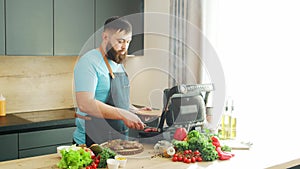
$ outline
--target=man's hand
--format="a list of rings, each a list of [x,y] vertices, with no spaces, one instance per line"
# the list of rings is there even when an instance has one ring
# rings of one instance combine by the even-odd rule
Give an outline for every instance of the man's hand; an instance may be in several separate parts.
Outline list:
[[[145,125],[141,120],[136,114],[130,112],[123,109],[118,109],[118,110],[120,113],[122,117],[122,119],[127,127],[130,128],[138,130],[143,130]]]

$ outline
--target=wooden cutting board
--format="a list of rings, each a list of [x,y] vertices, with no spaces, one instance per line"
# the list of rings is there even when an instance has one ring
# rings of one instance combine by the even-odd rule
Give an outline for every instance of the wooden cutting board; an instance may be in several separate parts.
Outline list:
[[[234,140],[220,140],[221,144],[226,145],[230,147],[234,150],[249,150],[251,146],[252,145],[246,144],[245,145],[242,141]]]
[[[112,145],[111,141],[102,143],[101,146],[110,148],[111,149],[118,154],[123,155],[133,155],[138,154],[144,151],[144,148],[142,144],[136,141],[118,140],[113,140],[111,140],[116,142]],[[116,149],[114,148],[118,146],[119,147],[123,147],[123,149]],[[130,145],[134,145],[133,144],[138,146],[130,147]],[[128,147],[124,146],[127,145],[128,145]],[[117,145],[114,144],[117,143]]]

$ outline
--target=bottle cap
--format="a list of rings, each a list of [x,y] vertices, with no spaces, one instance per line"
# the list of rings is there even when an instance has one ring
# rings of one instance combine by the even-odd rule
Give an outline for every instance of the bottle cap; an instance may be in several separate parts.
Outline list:
[[[1,93],[0,96],[0,100],[5,100],[5,98]]]

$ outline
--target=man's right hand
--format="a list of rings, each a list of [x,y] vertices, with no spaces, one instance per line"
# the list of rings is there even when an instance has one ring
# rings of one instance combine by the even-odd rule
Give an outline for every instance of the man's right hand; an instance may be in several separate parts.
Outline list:
[[[120,113],[122,117],[122,119],[127,127],[130,128],[138,130],[143,130],[145,126],[145,125],[141,120],[136,114],[130,112],[123,109],[118,109],[118,110]]]

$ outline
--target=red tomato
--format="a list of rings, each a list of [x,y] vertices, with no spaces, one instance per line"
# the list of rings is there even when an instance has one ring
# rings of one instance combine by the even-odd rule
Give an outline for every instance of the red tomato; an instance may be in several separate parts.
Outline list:
[[[92,169],[91,166],[86,166],[86,169]]]
[[[189,154],[189,150],[185,150],[184,152],[185,156],[187,154]]]
[[[188,159],[184,162],[187,163],[189,163],[187,164],[191,163],[191,159],[187,158]]]
[[[91,165],[92,169],[96,169],[98,167],[98,163],[97,165],[94,161]]]
[[[196,158],[194,157],[192,157],[191,160],[192,163],[195,163],[196,162]]]
[[[201,153],[197,150],[195,150],[194,153],[194,155],[199,155]]]
[[[201,157],[197,157],[196,160],[196,161],[201,162],[202,160],[202,158]]]
[[[99,159],[95,159],[94,162],[97,164],[99,164],[100,160]]]
[[[188,158],[187,157],[183,157],[183,162],[186,162]]]
[[[173,157],[172,160],[174,162],[178,161],[178,158],[177,157]]]
[[[173,157],[178,157],[178,154],[174,154]]]
[[[178,161],[183,161],[183,157],[181,155],[177,157],[178,159]]]

